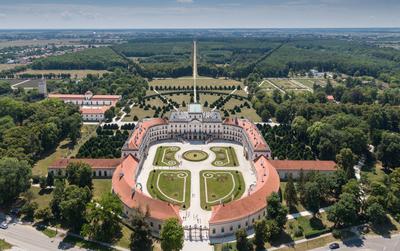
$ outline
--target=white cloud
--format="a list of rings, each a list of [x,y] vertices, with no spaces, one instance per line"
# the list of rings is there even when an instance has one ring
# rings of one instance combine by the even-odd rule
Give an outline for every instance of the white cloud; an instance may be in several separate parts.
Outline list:
[[[193,3],[193,0],[176,0],[176,2],[181,3],[187,4],[188,3]]]

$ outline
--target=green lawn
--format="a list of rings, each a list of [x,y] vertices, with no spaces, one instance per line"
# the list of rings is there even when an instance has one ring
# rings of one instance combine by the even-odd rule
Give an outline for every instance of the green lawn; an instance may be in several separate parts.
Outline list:
[[[322,213],[316,217],[310,217],[312,216],[301,217],[291,220],[288,221],[285,226],[285,232],[289,234],[294,240],[302,239],[306,233],[317,230],[324,230],[330,228],[333,224],[334,223],[328,221],[327,218],[326,213]],[[302,229],[302,234],[297,236],[296,237],[295,233],[297,229]]]
[[[175,204],[182,206],[182,208],[186,209],[190,207],[190,195],[191,193],[190,188],[191,176],[190,171],[186,170],[153,170],[150,174],[148,178],[147,184],[147,188],[152,197],[166,201]]]
[[[57,236],[57,234],[55,230],[50,229],[46,227],[37,227],[36,229],[44,234],[50,238],[53,238]]]
[[[78,151],[81,146],[90,138],[96,134],[96,125],[83,125],[81,129],[81,137],[78,141],[78,143],[74,146],[71,145],[69,140],[63,140],[58,146],[55,151],[50,153],[42,159],[37,162],[34,166],[32,170],[32,175],[36,175],[43,176],[47,175],[48,166],[54,162],[57,159],[65,157],[70,157],[75,155]]]
[[[304,242],[297,244],[296,244],[292,247],[287,247],[276,249],[276,251],[305,251],[313,249],[320,247],[322,247],[329,244],[329,243],[337,241],[332,235],[328,235],[328,236],[321,237],[309,240],[309,241]]]
[[[211,206],[216,205],[222,203],[226,203],[239,198],[242,196],[245,190],[245,185],[243,177],[241,173],[237,171],[230,170],[222,171],[208,170],[204,170],[200,172],[201,207],[206,210],[211,210]]]
[[[38,187],[31,187],[29,191],[32,193],[32,202],[37,202],[39,206],[39,208],[44,208],[49,206],[49,204],[53,197],[52,192],[52,190],[50,189],[43,190]],[[101,196],[106,193],[111,192],[111,179],[93,179],[93,199],[100,199]]]
[[[212,165],[222,167],[220,166],[233,167],[238,166],[238,160],[235,151],[236,150],[232,147],[211,147],[210,150],[214,152],[216,154],[216,158],[215,159],[212,163]]]
[[[364,171],[366,170],[362,170],[362,174],[366,175],[368,179],[371,183],[374,182],[384,182],[386,174],[385,173],[383,170],[381,162],[377,162],[375,165],[375,167],[370,170]]]
[[[77,247],[83,248],[84,249],[102,251],[110,251],[115,249],[105,247],[99,244],[98,244],[88,241],[69,235],[63,239],[63,242],[69,243]]]
[[[132,230],[125,226],[126,225],[121,224],[122,230],[121,228],[122,235],[120,239],[115,243],[114,244],[114,245],[129,249],[130,242],[130,238],[132,233]]]
[[[175,146],[161,146],[157,148],[157,149],[154,161],[153,160],[153,165],[158,166],[177,166],[178,164],[178,162],[175,157],[176,151],[177,153],[180,149],[179,147]]]
[[[198,162],[206,160],[208,158],[208,154],[206,152],[199,150],[190,150],[185,152],[184,152],[182,156],[185,160],[194,162]]]
[[[110,193],[112,184],[111,183],[111,179],[93,179],[93,199],[100,199],[103,194]]]
[[[4,250],[11,249],[12,247],[12,245],[7,242],[3,239],[0,239],[0,250]]]
[[[38,203],[39,208],[44,208],[49,206],[49,204],[53,197],[51,189],[47,189],[43,190],[38,187],[31,187],[28,192],[32,193],[32,202],[34,202]]]

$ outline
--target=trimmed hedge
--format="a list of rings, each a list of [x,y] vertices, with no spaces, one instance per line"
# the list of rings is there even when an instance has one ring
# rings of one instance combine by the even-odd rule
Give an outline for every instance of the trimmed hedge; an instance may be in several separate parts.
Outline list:
[[[307,231],[304,235],[306,239],[309,239],[317,237],[323,234],[325,234],[331,232],[331,229],[323,229],[321,230],[315,230]]]

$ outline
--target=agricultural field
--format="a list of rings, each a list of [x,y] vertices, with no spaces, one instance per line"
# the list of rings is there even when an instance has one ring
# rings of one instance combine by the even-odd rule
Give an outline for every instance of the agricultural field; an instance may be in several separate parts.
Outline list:
[[[105,70],[34,70],[30,69],[22,72],[20,72],[16,75],[22,75],[26,74],[39,75],[43,74],[44,75],[48,75],[53,74],[57,76],[63,74],[70,74],[71,78],[75,78],[80,79],[85,78],[88,74],[102,76],[103,74],[109,72]]]
[[[211,210],[211,206],[229,202],[230,201],[240,198],[243,194],[245,189],[245,185],[243,177],[241,173],[237,171],[229,170],[224,171],[208,170],[204,170],[200,172],[200,180],[201,202],[201,207],[205,210]]]
[[[178,165],[178,161],[176,160],[175,155],[180,149],[179,147],[174,146],[170,147],[166,146],[161,146],[157,148],[156,155],[154,160],[153,165],[158,166],[176,166]]]
[[[12,69],[19,66],[23,66],[23,64],[0,64],[0,71]]]
[[[81,43],[79,39],[75,40],[69,39],[61,40],[63,39],[52,39],[42,40],[36,39],[33,39],[29,40],[6,40],[0,41],[0,49],[8,47],[12,47],[33,46],[40,46],[52,44],[61,46],[74,45],[80,45],[80,42]]]
[[[235,151],[235,149],[231,147],[214,147],[210,148],[210,150],[215,153],[216,157],[214,161],[213,160],[212,165],[220,167],[233,167],[238,166],[238,162],[237,157]]]
[[[186,209],[190,207],[190,197],[191,193],[190,188],[191,176],[190,171],[186,170],[152,170],[148,178],[147,185],[147,189],[152,197],[166,201],[175,204],[182,206],[183,209]]]

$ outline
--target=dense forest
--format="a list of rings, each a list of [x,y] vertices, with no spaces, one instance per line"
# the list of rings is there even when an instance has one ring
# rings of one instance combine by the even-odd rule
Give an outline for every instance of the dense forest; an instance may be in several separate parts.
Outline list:
[[[92,48],[86,49],[82,51],[71,53],[67,53],[63,55],[57,56],[52,56],[45,58],[35,60],[32,64],[32,68],[40,70],[49,69],[77,70],[80,69],[103,70],[109,69],[117,67],[126,67],[128,64],[127,60],[122,57],[109,47],[100,47],[98,48]]]
[[[64,93],[76,93],[80,94],[90,90],[95,94],[111,94],[122,95],[124,102],[128,99],[132,99],[136,102],[144,96],[148,87],[148,82],[143,78],[135,74],[122,69],[117,69],[111,73],[106,73],[102,76],[90,75],[78,82],[71,80],[60,80],[48,81],[48,85],[49,91]]]
[[[213,77],[224,76],[235,78],[246,78],[251,72],[258,72],[264,77],[286,77],[291,73],[298,73],[305,74],[311,69],[336,72],[356,76],[368,75],[392,83],[400,83],[400,52],[392,48],[382,48],[359,39],[329,38],[295,36],[290,38],[286,37],[268,38],[198,38],[198,45],[198,71],[200,75]],[[149,78],[160,77],[177,77],[191,75],[191,47],[192,39],[183,39],[151,39],[135,40],[125,44],[117,45],[113,47],[116,51],[133,59],[137,68],[141,75]]]
[[[334,87],[330,84],[324,87],[314,86],[314,93],[296,94],[292,93],[283,95],[278,91],[268,94],[256,87],[249,88],[255,93],[252,100],[253,106],[265,122],[272,117],[285,126],[281,128],[262,128],[266,138],[271,142],[271,147],[277,150],[273,155],[278,158],[285,158],[298,159],[302,157],[310,158],[312,156],[319,159],[334,160],[342,149],[350,149],[352,153],[359,157],[368,155],[369,145],[375,146],[375,153],[377,158],[382,161],[383,165],[388,168],[400,167],[400,161],[392,156],[400,156],[400,111],[397,106],[393,106],[389,104],[397,104],[400,98],[398,88],[386,89],[382,91],[373,86],[365,85],[356,79],[348,78],[344,85],[339,85]],[[250,87],[254,82],[258,83],[257,74],[253,74],[246,80]],[[328,102],[325,95],[335,95],[337,102]],[[290,143],[281,145],[285,141]]]
[[[54,149],[61,140],[67,137],[71,138],[74,143],[80,135],[81,117],[78,108],[72,105],[68,105],[56,100],[45,100],[33,103],[29,102],[19,101],[6,97],[0,99],[0,158],[7,157],[14,157],[20,160],[25,160],[32,164],[35,161],[45,152]]]

